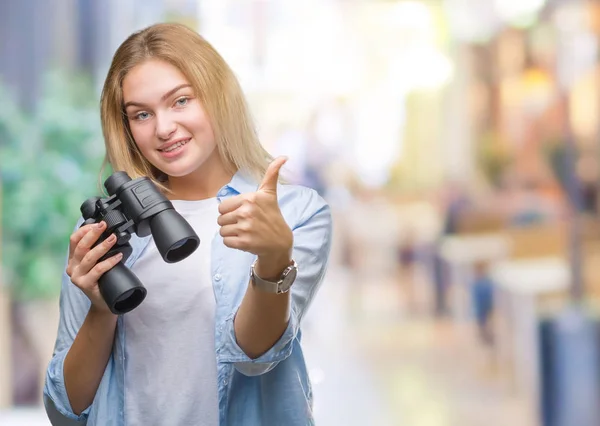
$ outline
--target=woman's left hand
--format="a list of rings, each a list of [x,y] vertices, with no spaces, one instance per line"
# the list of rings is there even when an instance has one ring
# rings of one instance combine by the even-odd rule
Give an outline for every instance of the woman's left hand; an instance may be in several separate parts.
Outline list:
[[[290,263],[293,244],[293,235],[292,231],[285,221],[279,207],[277,195],[277,185],[280,169],[288,159],[284,157],[278,157],[269,166],[257,191],[252,193],[241,194],[224,200],[219,206],[219,215],[220,234],[223,238],[224,244],[228,247],[252,253],[258,256],[258,262],[263,273],[277,275]],[[259,276],[263,277],[258,270]]]

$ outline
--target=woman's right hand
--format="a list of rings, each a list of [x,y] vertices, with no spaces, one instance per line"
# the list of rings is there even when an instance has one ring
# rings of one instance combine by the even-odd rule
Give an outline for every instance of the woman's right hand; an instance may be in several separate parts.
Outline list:
[[[98,283],[99,278],[106,272],[119,263],[122,258],[121,252],[101,262],[97,263],[99,259],[107,253],[116,242],[116,236],[113,234],[100,244],[93,248],[92,247],[105,230],[107,224],[103,221],[99,223],[83,226],[73,232],[70,238],[69,257],[66,272],[73,284],[80,288],[90,300],[93,308],[99,311],[110,313],[110,309],[104,300],[99,290]]]

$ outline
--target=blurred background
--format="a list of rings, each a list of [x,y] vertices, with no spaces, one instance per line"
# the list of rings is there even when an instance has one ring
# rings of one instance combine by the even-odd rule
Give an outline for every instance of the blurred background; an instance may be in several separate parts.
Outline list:
[[[100,90],[114,50],[132,32],[160,21],[182,22],[197,30],[217,48],[237,74],[251,104],[263,145],[274,155],[288,154],[287,179],[317,189],[334,211],[334,243],[328,275],[304,323],[304,346],[315,393],[315,412],[318,425],[505,426],[600,426],[600,331],[597,308],[600,297],[600,229],[598,195],[600,180],[600,1],[588,0],[103,0],[0,0],[0,259],[0,425],[48,425],[41,403],[43,380],[56,335],[60,281],[67,244],[83,200],[97,194],[98,173],[104,152],[98,108]]]

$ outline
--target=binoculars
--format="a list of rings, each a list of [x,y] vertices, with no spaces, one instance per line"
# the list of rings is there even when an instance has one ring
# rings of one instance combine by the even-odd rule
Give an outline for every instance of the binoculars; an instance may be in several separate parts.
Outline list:
[[[109,195],[107,198],[93,197],[86,200],[80,207],[84,220],[82,226],[106,221],[107,227],[94,246],[94,247],[114,233],[118,240],[98,262],[102,261],[119,253],[123,254],[121,261],[99,278],[100,293],[113,314],[124,314],[134,309],[142,303],[148,292],[139,279],[124,263],[133,251],[129,242],[133,233],[143,238],[151,234],[158,250],[165,262],[174,263],[183,260],[195,251],[201,241],[191,226],[174,208],[172,204],[148,178],[142,177],[132,180],[126,172],[118,171],[107,178],[104,185]]]

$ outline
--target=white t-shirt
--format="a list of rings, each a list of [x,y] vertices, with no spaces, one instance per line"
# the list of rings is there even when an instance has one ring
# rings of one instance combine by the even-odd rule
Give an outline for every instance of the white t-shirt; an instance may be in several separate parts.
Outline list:
[[[172,200],[175,208],[192,226],[200,238],[200,246],[187,258],[177,263],[169,264],[163,261],[152,239],[132,269],[147,289],[147,296],[141,305],[124,316],[125,342],[125,419],[128,426],[200,425],[207,426],[219,426],[218,407],[217,369],[215,351],[215,298],[211,278],[211,244],[218,227],[218,203],[216,198],[196,201]]]

